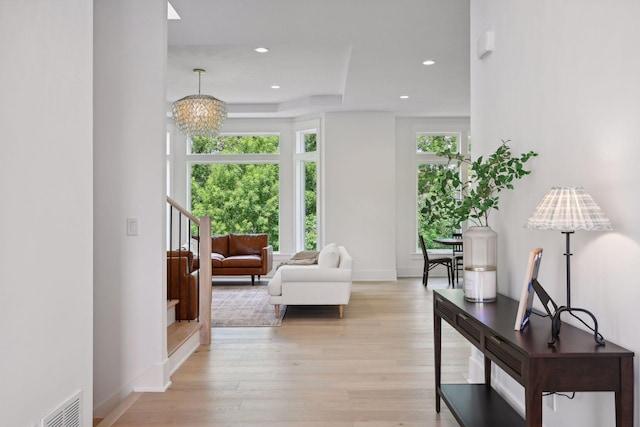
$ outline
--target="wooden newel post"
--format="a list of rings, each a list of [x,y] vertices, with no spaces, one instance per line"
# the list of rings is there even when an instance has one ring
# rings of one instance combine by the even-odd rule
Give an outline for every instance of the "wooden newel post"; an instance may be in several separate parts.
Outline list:
[[[211,343],[211,317],[212,287],[211,241],[211,222],[209,216],[202,216],[200,220],[199,269],[199,318],[201,323],[200,336],[200,345],[208,345]]]

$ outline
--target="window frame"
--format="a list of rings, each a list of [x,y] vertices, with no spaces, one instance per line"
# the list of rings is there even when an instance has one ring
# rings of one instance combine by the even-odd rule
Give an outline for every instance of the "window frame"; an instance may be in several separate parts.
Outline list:
[[[295,222],[294,239],[295,251],[301,251],[306,249],[306,220],[305,179],[306,163],[315,162],[316,166],[316,251],[320,244],[320,231],[321,227],[320,214],[320,158],[319,153],[320,137],[318,128],[313,128],[303,129],[295,131],[295,146],[293,154],[295,179],[294,190],[295,194],[294,201],[294,214]],[[316,150],[311,152],[305,151],[305,136],[311,134],[316,134]]]
[[[278,136],[278,149],[277,153],[264,153],[236,154],[210,153],[206,154],[192,153],[191,150],[192,143],[190,138],[185,138],[186,192],[186,206],[189,211],[193,211],[191,181],[193,166],[201,164],[221,165],[238,164],[242,165],[251,164],[278,164],[281,176],[282,156],[282,133],[275,131],[257,131],[255,132],[227,132],[218,134],[221,136]],[[278,247],[281,248],[282,242],[281,210],[282,189],[280,184],[280,189],[278,195],[279,202],[278,223]]]
[[[223,153],[195,153],[191,152],[192,143],[191,138],[186,138],[186,144],[185,146],[187,159],[193,156],[197,157],[214,156],[218,157],[231,158],[235,156],[245,157],[250,156],[275,156],[280,157],[282,150],[281,148],[282,132],[272,131],[259,131],[255,132],[220,132],[219,137],[234,137],[238,136],[240,137],[247,136],[251,137],[253,136],[258,137],[262,136],[266,137],[271,136],[278,136],[279,141],[277,153],[237,153],[233,154]]]
[[[418,142],[420,137],[425,136],[452,136],[456,137],[457,145],[454,152],[459,152],[464,155],[467,155],[469,150],[469,142],[468,133],[463,131],[444,132],[430,131],[416,131],[413,140],[413,154],[414,158],[413,177],[413,184],[415,189],[414,198],[414,205],[416,210],[416,214],[414,226],[414,239],[416,243],[416,254],[421,254],[421,250],[419,244],[419,238],[420,226],[419,228],[420,214],[418,209],[420,193],[418,194],[419,188],[418,184],[419,168],[420,165],[444,165],[448,163],[447,158],[438,155],[434,152],[424,152],[418,150]],[[447,254],[451,253],[451,248],[427,248],[429,253],[440,254]],[[465,179],[467,175],[467,169],[465,164],[460,170],[461,178]]]

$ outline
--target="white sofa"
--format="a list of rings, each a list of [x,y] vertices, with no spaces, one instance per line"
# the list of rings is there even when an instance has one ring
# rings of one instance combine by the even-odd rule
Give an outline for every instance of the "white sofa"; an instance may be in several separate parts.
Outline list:
[[[352,283],[352,258],[345,248],[332,243],[326,246],[319,252],[317,265],[281,265],[268,285],[269,298],[270,303],[274,305],[276,317],[279,316],[280,304],[291,305],[339,305],[339,317],[343,318],[344,306],[349,303]]]

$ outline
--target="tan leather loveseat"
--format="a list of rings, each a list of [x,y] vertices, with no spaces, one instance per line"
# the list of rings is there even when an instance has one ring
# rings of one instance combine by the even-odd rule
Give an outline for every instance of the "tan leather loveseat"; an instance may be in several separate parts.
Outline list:
[[[212,236],[212,253],[211,257],[212,267],[212,276],[219,276],[251,275],[252,285],[254,285],[256,274],[260,280],[260,276],[265,275],[272,269],[273,255],[272,247],[268,243],[268,234],[229,234],[220,236]],[[199,266],[197,259],[194,259],[194,265]]]
[[[198,306],[197,271],[193,266],[194,261],[192,253],[188,251],[167,251],[167,298],[170,300],[177,300],[179,301],[175,309],[175,320],[192,320],[198,318]]]

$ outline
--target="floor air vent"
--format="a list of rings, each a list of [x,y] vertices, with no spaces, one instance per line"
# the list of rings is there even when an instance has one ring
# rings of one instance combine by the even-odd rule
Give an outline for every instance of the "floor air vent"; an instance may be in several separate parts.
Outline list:
[[[82,417],[81,408],[82,410],[81,400],[82,392],[80,391],[51,413],[42,419],[40,426],[43,427],[81,427],[81,421]]]

